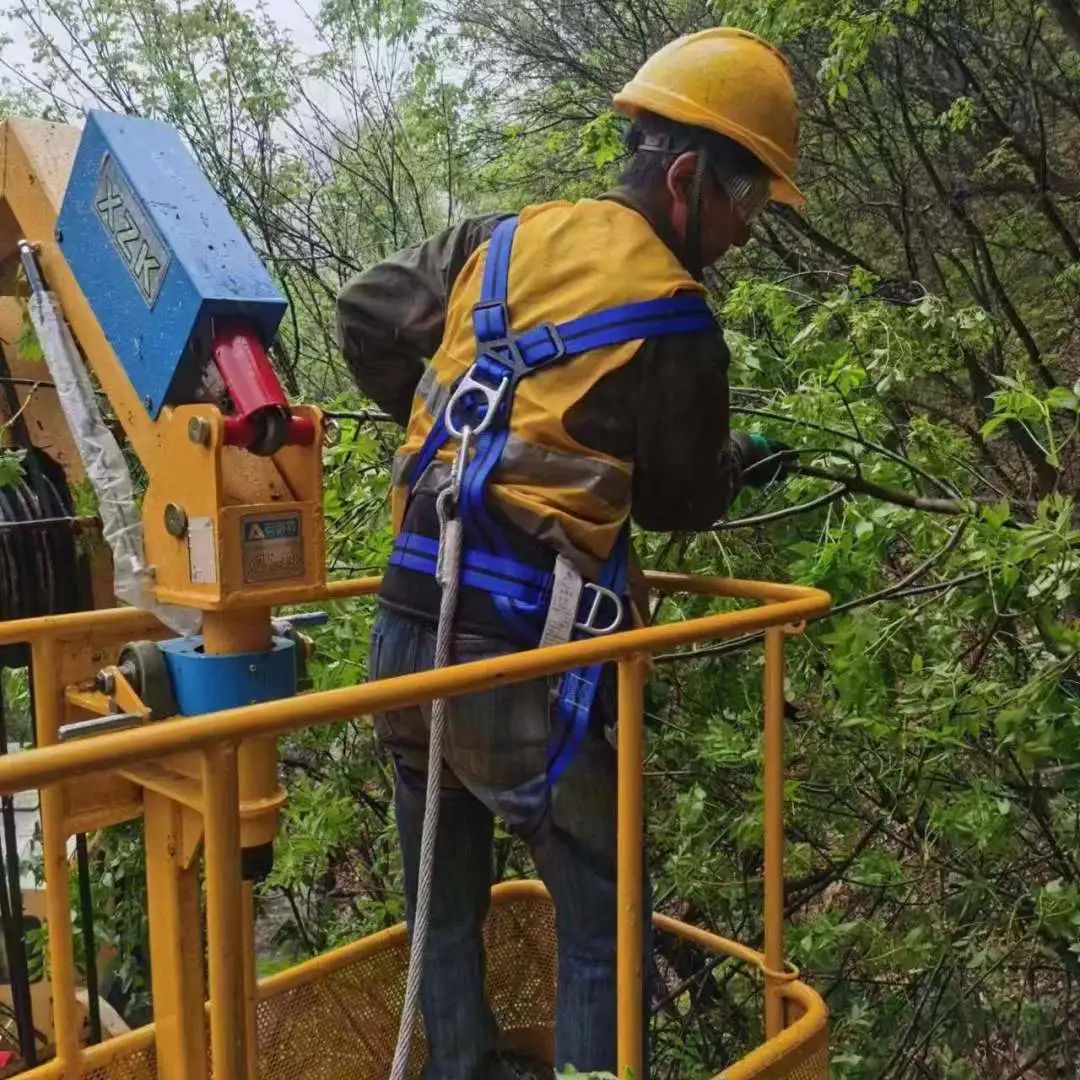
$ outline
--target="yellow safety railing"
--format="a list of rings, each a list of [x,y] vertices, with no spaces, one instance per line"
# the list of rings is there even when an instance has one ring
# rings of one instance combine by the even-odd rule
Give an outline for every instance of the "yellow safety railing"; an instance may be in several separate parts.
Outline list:
[[[618,1062],[620,1076],[640,1075],[643,1049],[642,970],[644,679],[649,654],[696,642],[762,631],[765,637],[764,734],[764,949],[762,953],[659,915],[656,924],[707,949],[731,955],[757,967],[764,977],[766,1043],[723,1072],[725,1080],[786,1076],[796,1080],[824,1079],[826,1011],[821,999],[785,965],[783,955],[783,658],[785,634],[829,610],[831,597],[817,589],[773,583],[652,572],[646,577],[655,591],[759,601],[757,606],[599,637],[193,717],[182,717],[69,743],[56,742],[65,710],[65,688],[56,677],[63,648],[98,634],[116,642],[162,631],[147,614],[125,608],[0,623],[0,645],[25,642],[31,645],[38,748],[0,759],[0,795],[39,788],[57,1057],[24,1075],[33,1080],[49,1077],[110,1076],[104,1066],[126,1054],[144,1052],[153,1040],[151,1027],[84,1049],[80,1045],[68,886],[67,833],[62,782],[187,752],[201,753],[211,1056],[215,1080],[247,1080],[254,1049],[245,1050],[246,1005],[243,971],[234,954],[243,938],[237,746],[245,739],[270,736],[609,661],[618,663],[618,781],[617,928]],[[404,948],[404,930],[399,927],[264,981],[259,997],[315,979],[360,950]],[[375,594],[378,577],[328,584],[322,599],[336,600]],[[520,895],[519,884],[494,895]]]

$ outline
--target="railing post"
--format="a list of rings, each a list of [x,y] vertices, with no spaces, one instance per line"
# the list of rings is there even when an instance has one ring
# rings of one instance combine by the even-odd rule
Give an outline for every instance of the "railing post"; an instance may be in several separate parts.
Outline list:
[[[258,992],[257,961],[255,939],[255,913],[254,882],[243,880],[242,887],[241,908],[243,953],[242,957],[244,998],[243,1005],[246,1069],[246,1080],[258,1080],[259,1068],[257,1025],[257,996]]]
[[[785,631],[782,626],[765,630],[763,823],[764,831],[764,883],[765,1025],[768,1039],[776,1035],[784,1028],[783,999],[780,992],[784,980],[783,937],[784,907],[784,836],[783,813],[784,763],[783,732],[784,704],[784,649]]]
[[[214,1080],[245,1080],[245,1059],[244,978],[242,965],[244,960],[239,822],[239,789],[236,745],[216,743],[203,752],[204,828],[206,894],[207,949],[209,957],[209,982],[212,1073]]]
[[[639,1079],[643,1076],[644,937],[644,883],[643,860],[644,731],[643,716],[644,657],[632,655],[618,662],[617,777],[617,1058],[619,1080],[630,1076]]]
[[[206,1080],[208,1074],[206,1050],[205,994],[198,862],[184,866],[181,806],[162,793],[144,790],[144,828],[153,1005],[158,1080]]]
[[[258,843],[271,843],[277,828],[277,740],[272,736],[250,738],[230,748],[232,778],[228,797],[235,833],[229,835],[228,865],[221,868],[228,874],[230,892],[224,894],[236,910],[228,913],[238,988],[233,986],[231,971],[228,992],[238,1011],[229,1037],[240,1045],[238,1050],[230,1043],[230,1051],[238,1054],[237,1080],[257,1080],[258,1062],[256,1011],[256,972],[253,882],[241,881],[241,841],[252,844],[250,832],[241,833],[238,805],[271,807],[259,813]],[[203,622],[204,647],[208,654],[263,653],[272,647],[271,614],[269,608],[257,607],[226,612],[205,612]],[[208,819],[205,825],[209,922],[210,802],[207,794]],[[214,1076],[217,1080],[218,1032],[213,1028]],[[255,815],[246,818],[247,824],[256,824]],[[204,759],[209,768],[210,753]]]
[[[51,985],[57,1059],[65,1080],[81,1076],[79,1037],[81,1024],[75,996],[75,977],[71,912],[69,900],[69,864],[66,841],[64,784],[58,782],[47,786],[40,791],[43,853]],[[59,729],[64,719],[64,702],[58,650],[52,638],[42,638],[34,643],[32,650],[35,721],[38,746],[57,744]]]

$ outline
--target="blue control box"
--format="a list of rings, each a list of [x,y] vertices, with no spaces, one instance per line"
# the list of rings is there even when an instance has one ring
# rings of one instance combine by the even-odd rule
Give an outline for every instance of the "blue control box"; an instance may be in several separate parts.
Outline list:
[[[265,268],[175,130],[161,122],[92,110],[88,115],[57,223],[57,243],[148,413],[154,418],[178,394],[189,394],[208,359],[213,319],[236,318],[248,321],[269,345],[287,305]]]

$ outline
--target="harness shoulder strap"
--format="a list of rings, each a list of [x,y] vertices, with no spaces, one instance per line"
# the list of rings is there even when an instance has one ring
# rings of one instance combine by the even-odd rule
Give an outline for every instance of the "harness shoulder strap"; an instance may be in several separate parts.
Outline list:
[[[508,288],[509,265],[513,239],[519,219],[515,216],[498,223],[492,234],[485,258],[480,300],[473,308],[474,333],[478,342],[490,342],[509,338],[510,326],[505,300]],[[446,426],[447,408],[435,418],[408,478],[410,493],[442,447],[449,440],[450,434]]]
[[[492,234],[486,259],[480,299],[473,309],[473,325],[480,356],[495,354],[498,359],[506,358],[503,352],[517,352],[524,369],[516,374],[521,376],[557,360],[607,346],[622,344],[636,339],[675,334],[715,331],[718,325],[702,295],[686,292],[660,298],[617,305],[555,325],[545,324],[517,333],[512,328],[507,307],[509,264],[518,218],[511,218],[500,223]]]
[[[410,477],[411,489],[449,438],[464,434],[466,426],[453,411],[458,404],[476,433],[472,456],[466,459],[459,483],[457,512],[466,534],[459,577],[463,584],[487,591],[511,628],[525,620],[523,636],[529,637],[531,616],[542,615],[550,599],[552,575],[520,562],[511,552],[506,537],[491,516],[485,500],[486,484],[501,458],[509,433],[512,398],[518,380],[562,360],[604,347],[664,335],[715,331],[716,323],[702,296],[688,293],[619,305],[554,325],[544,324],[519,333],[513,329],[507,304],[509,267],[517,217],[502,221],[493,232],[486,255],[480,297],[471,314],[478,352],[473,365],[456,383],[446,408],[435,418]],[[563,673],[554,709],[556,735],[547,764],[549,781],[553,785],[571,762],[585,735],[603,665]],[[391,564],[435,574],[440,546],[429,538],[403,532],[396,540]],[[624,527],[596,585],[620,598],[625,592],[629,531]],[[589,616],[577,626],[588,633]]]
[[[618,305],[554,325],[543,324],[518,333],[513,330],[507,305],[510,258],[519,218],[515,217],[501,221],[492,234],[485,260],[480,299],[473,308],[472,317],[478,357],[469,371],[456,382],[455,389],[462,389],[462,383],[496,386],[507,379],[507,400],[518,380],[553,363],[597,349],[636,340],[688,333],[716,332],[717,323],[703,296],[686,292],[667,297]],[[454,392],[445,411],[436,418],[408,479],[412,488],[450,436],[445,420],[462,395]],[[502,448],[498,454],[485,454],[492,468]],[[503,414],[508,413],[509,399],[502,403]]]

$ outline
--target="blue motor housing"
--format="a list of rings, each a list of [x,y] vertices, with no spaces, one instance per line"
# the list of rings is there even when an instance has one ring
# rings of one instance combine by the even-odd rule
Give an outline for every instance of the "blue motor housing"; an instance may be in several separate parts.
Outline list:
[[[269,345],[287,305],[268,273],[175,130],[160,122],[99,111],[89,112],[57,223],[57,237],[62,253],[150,416],[156,418],[164,404],[185,402],[197,384],[209,358],[212,319],[229,317],[247,320]]]
[[[265,701],[270,701],[293,696],[297,689],[297,668],[294,642],[277,636],[268,652],[224,654],[205,654],[201,636],[164,640],[160,645],[171,680],[179,715],[198,715]]]

